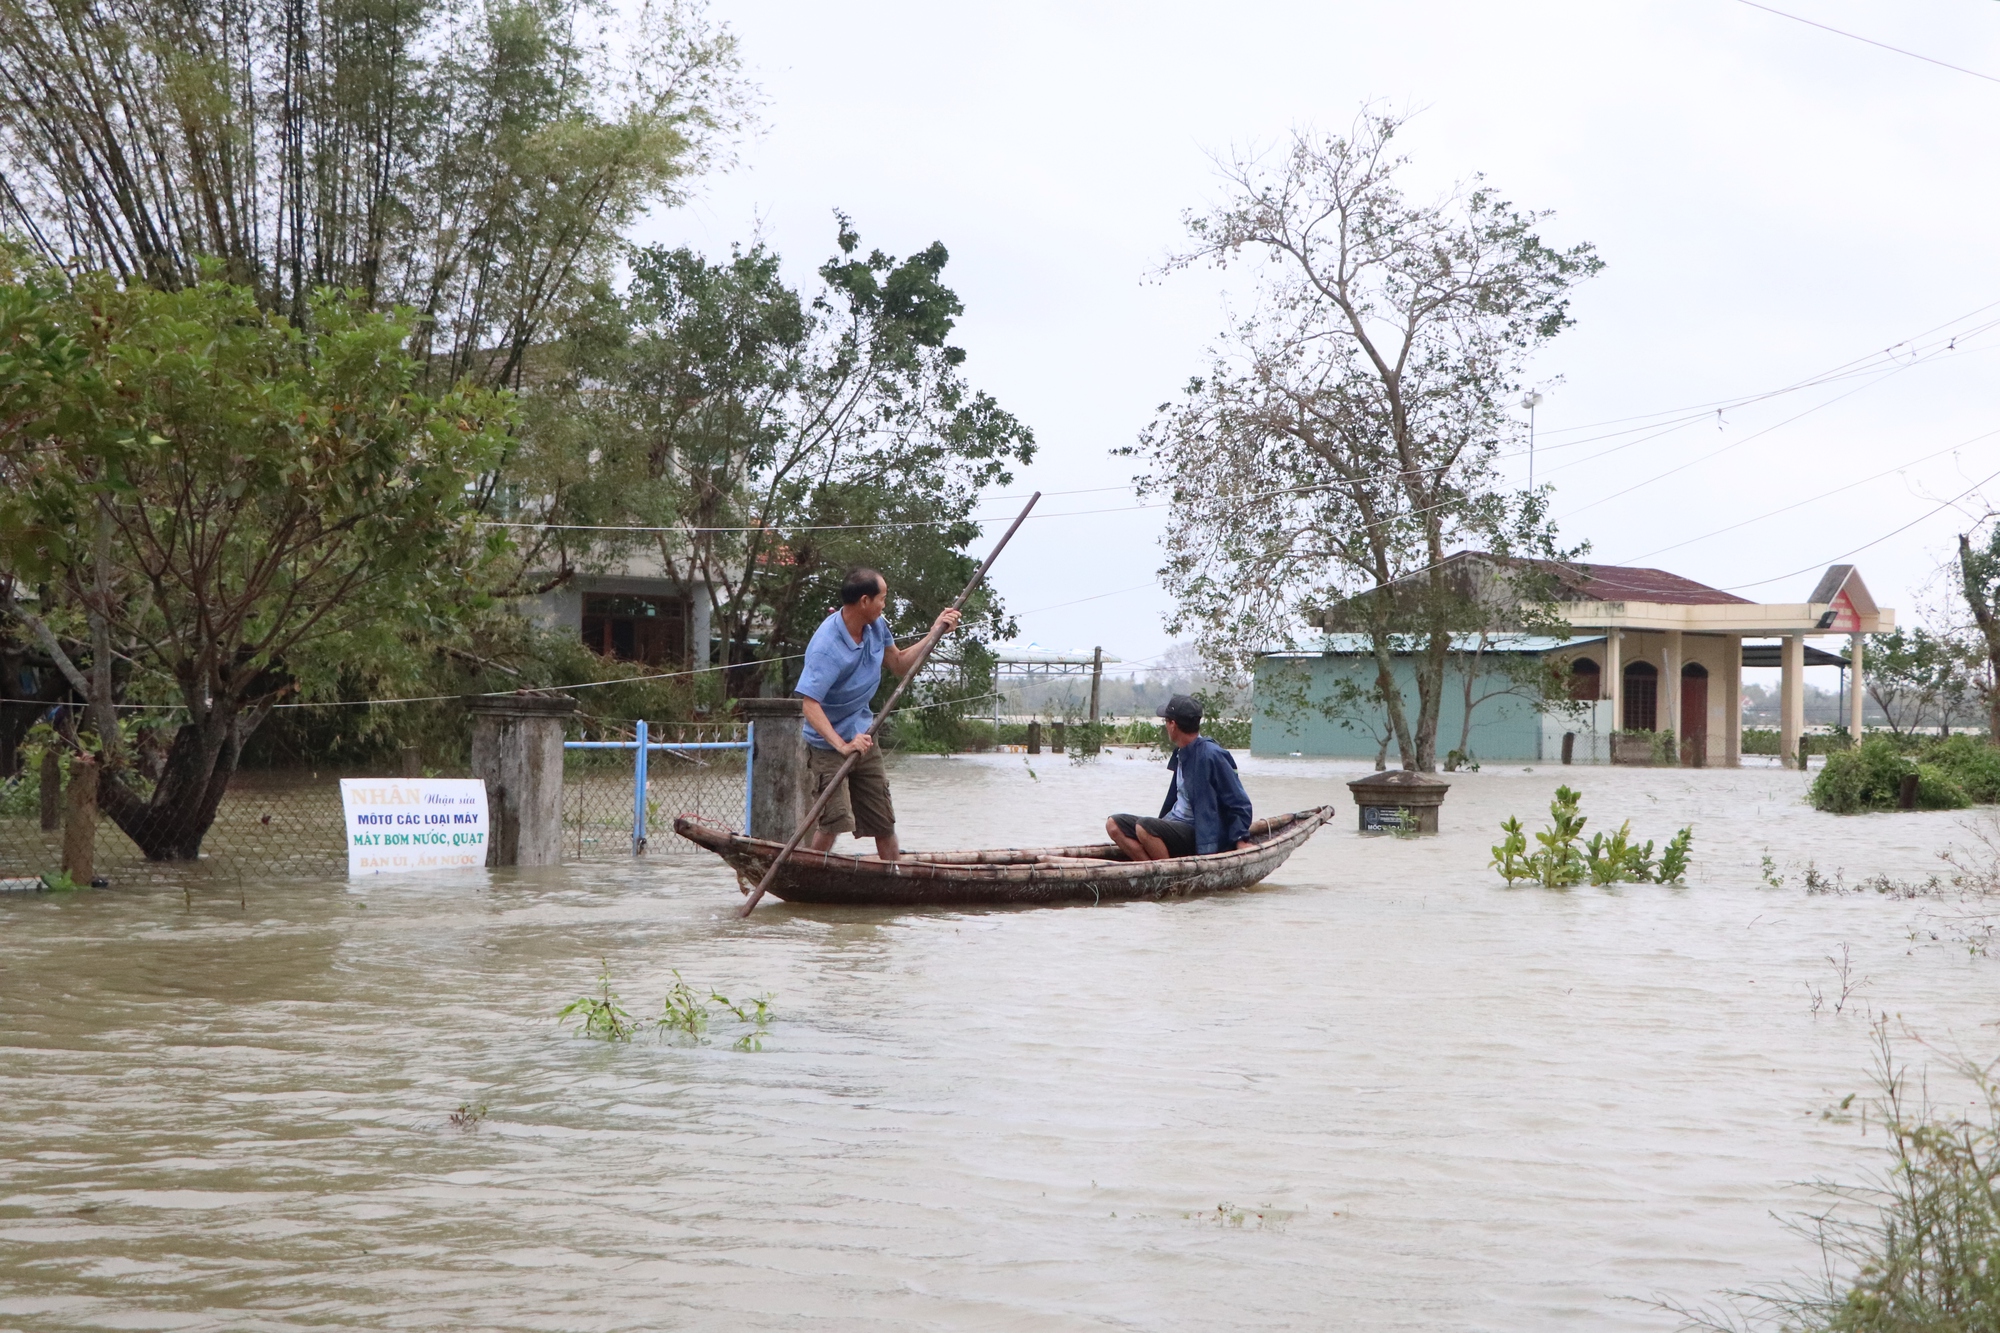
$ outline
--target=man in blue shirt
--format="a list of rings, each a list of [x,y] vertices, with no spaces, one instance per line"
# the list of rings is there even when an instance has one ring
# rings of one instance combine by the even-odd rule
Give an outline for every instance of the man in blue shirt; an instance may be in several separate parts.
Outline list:
[[[841,608],[825,617],[806,647],[803,670],[794,692],[802,697],[809,770],[814,778],[814,797],[824,790],[850,752],[861,756],[822,810],[810,844],[816,851],[830,850],[841,831],[874,839],[880,860],[899,859],[895,817],[881,756],[867,733],[874,719],[870,706],[885,667],[899,677],[907,674],[925,650],[960,621],[957,609],[943,610],[923,640],[906,648],[898,648],[884,616],[888,592],[884,578],[874,569],[858,568],[848,573],[841,587]]]
[[[1106,821],[1106,831],[1131,861],[1158,860],[1232,850],[1249,829],[1253,814],[1251,803],[1237,775],[1234,759],[1227,749],[1200,734],[1202,711],[1199,701],[1187,695],[1174,695],[1157,713],[1165,719],[1167,736],[1176,749],[1168,763],[1172,776],[1167,796],[1157,819],[1117,813]]]

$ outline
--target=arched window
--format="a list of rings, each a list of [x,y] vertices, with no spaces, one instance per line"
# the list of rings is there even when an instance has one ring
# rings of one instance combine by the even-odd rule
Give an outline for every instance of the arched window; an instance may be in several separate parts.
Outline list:
[[[1570,673],[1568,681],[1568,693],[1571,700],[1594,701],[1601,698],[1601,671],[1598,663],[1590,657],[1579,656],[1570,663]]]
[[[1622,729],[1629,731],[1653,731],[1657,729],[1657,699],[1658,671],[1651,663],[1636,660],[1623,669],[1623,710]]]
[[[1692,662],[1685,665],[1682,670],[1682,679],[1692,679],[1696,678],[1705,679],[1709,676],[1708,670],[1701,664]]]

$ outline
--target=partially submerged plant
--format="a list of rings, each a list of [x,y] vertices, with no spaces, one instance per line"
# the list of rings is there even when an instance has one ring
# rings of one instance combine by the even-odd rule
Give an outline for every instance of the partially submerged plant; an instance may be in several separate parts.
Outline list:
[[[680,973],[676,970],[672,973],[675,979],[663,1002],[662,1013],[656,1024],[663,1034],[672,1033],[698,1043],[708,1023],[708,1011],[706,1005],[682,979]]]
[[[1518,818],[1511,817],[1501,824],[1504,841],[1492,848],[1492,863],[1510,886],[1521,879],[1553,888],[1567,887],[1586,881],[1598,886],[1619,883],[1682,883],[1686,875],[1692,839],[1691,826],[1678,831],[1658,861],[1653,859],[1653,842],[1634,846],[1628,820],[1609,836],[1599,832],[1582,844],[1587,817],[1580,814],[1580,794],[1564,785],[1558,788],[1550,808],[1552,824],[1533,836],[1540,848],[1531,854],[1527,850],[1527,836]]]
[[[579,1021],[581,1036],[608,1041],[629,1041],[640,1026],[620,1004],[618,995],[612,989],[608,960],[602,960],[602,969],[599,976],[599,994],[595,996],[578,996],[558,1013],[559,1023],[567,1023],[573,1016]]]
[[[467,1132],[473,1129],[486,1117],[488,1109],[485,1104],[462,1103],[457,1110],[448,1115],[448,1122],[454,1127]]]
[[[737,1018],[739,1022],[753,1025],[753,1030],[738,1037],[733,1044],[734,1049],[749,1051],[761,1051],[763,1038],[771,1020],[769,1001],[774,997],[768,994],[749,999],[740,1004],[732,1002],[727,996],[712,992],[710,999]]]
[[[1949,1064],[1974,1093],[1970,1115],[1931,1103],[1925,1081],[1915,1083],[1895,1059],[1885,1017],[1876,1021],[1876,1096],[1863,1120],[1887,1134],[1888,1160],[1883,1170],[1858,1184],[1819,1183],[1827,1208],[1788,1220],[1787,1228],[1812,1240],[1822,1253],[1815,1277],[1757,1290],[1732,1292],[1737,1310],[1718,1312],[1665,1304],[1693,1327],[1720,1330],[1768,1329],[1788,1333],[1970,1333],[2000,1324],[2000,1070],[2000,1065],[1953,1059]]]
[[[759,1052],[772,1019],[770,1003],[773,997],[769,993],[739,1002],[711,989],[705,998],[674,969],[673,982],[662,1002],[660,1017],[651,1024],[660,1037],[675,1037],[694,1045],[706,1044],[706,1034],[715,1009],[728,1013],[753,1029],[734,1040],[734,1049]],[[599,975],[599,994],[578,997],[560,1011],[558,1020],[565,1023],[575,1017],[584,1036],[607,1041],[628,1041],[644,1027],[622,1007],[619,996],[612,988],[608,961]]]

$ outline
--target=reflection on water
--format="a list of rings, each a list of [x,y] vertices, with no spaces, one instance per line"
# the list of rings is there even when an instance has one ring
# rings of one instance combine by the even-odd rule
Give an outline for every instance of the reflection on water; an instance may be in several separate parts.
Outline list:
[[[1874,1142],[1817,1112],[1866,1083],[1867,1015],[1810,1013],[1808,991],[1847,942],[1869,1006],[1984,1051],[2000,963],[1909,932],[1920,904],[1763,888],[1759,856],[1861,874],[1928,875],[1957,815],[1833,819],[1803,808],[1801,774],[1542,769],[1457,776],[1439,840],[1358,839],[1347,822],[1323,832],[1261,890],[1192,902],[993,912],[854,911],[769,904],[739,923],[733,875],[706,860],[399,881],[148,890],[1,900],[0,1327],[241,1329],[329,1325],[518,1329],[1673,1328],[1634,1297],[1693,1297],[1782,1275],[1808,1256],[1767,1217],[1805,1199],[1791,1182],[1873,1166]],[[1057,758],[907,759],[895,771],[906,843],[917,848],[1090,840],[1111,809],[1149,809],[1165,786],[1159,764],[1120,754],[1086,767]],[[1643,838],[1695,822],[1697,866],[1688,889],[1505,890],[1485,866],[1500,817],[1540,815],[1559,776],[1580,787],[1596,825],[1630,815]],[[652,1042],[607,1047],[555,1026],[556,1009],[593,985],[602,959],[634,1014],[653,1018],[676,968],[693,984],[776,995],[777,1022],[762,1054]],[[1307,761],[1248,761],[1245,779],[1262,813],[1346,799],[1347,767]],[[471,1132],[448,1123],[464,1102],[489,1108]]]

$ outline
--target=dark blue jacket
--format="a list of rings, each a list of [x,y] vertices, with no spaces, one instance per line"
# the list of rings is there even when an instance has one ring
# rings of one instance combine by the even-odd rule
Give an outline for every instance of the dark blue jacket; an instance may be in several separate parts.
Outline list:
[[[1197,855],[1233,850],[1252,822],[1252,804],[1238,777],[1235,762],[1228,750],[1207,737],[1200,737],[1174,752],[1168,766],[1173,775],[1160,817],[1167,817],[1176,803],[1181,784],[1185,782],[1193,817]]]

